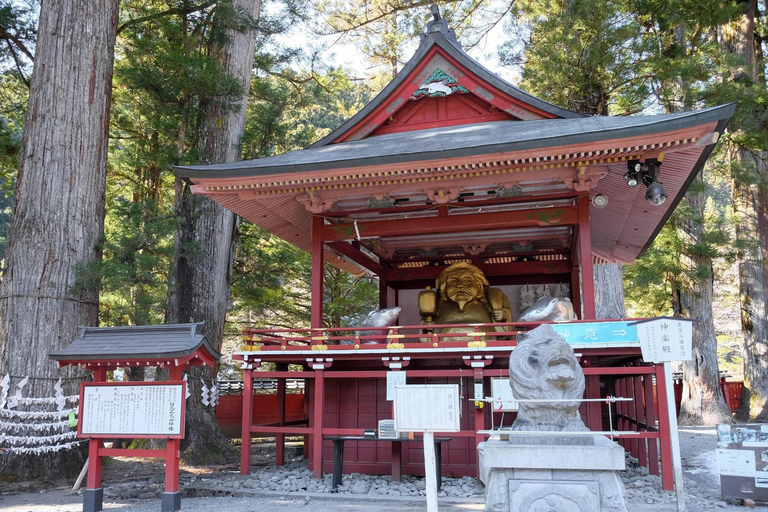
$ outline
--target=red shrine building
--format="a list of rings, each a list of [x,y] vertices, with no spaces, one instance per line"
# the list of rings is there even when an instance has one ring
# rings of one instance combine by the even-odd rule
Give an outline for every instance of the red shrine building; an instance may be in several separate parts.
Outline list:
[[[244,367],[243,473],[249,472],[251,436],[276,436],[281,465],[285,436],[304,436],[307,460],[316,477],[332,469],[332,437],[360,435],[392,416],[392,402],[387,400],[387,374],[405,371],[407,384],[459,384],[462,428],[441,446],[442,474],[452,476],[477,475],[476,446],[502,418],[477,395],[491,396],[492,380],[508,377],[508,361],[517,333],[537,324],[514,322],[534,297],[559,296],[571,299],[579,323],[597,321],[592,265],[615,262],[631,263],[650,245],[705,162],[734,111],[733,105],[668,115],[619,117],[585,116],[542,101],[509,84],[465,54],[446,22],[435,16],[412,59],[383,91],[339,128],[306,149],[251,161],[177,168],[177,174],[193,182],[193,189],[277,236],[309,252],[312,257],[312,326],[294,330],[264,329],[243,332],[252,349],[235,354]],[[586,398],[631,397],[633,402],[585,402],[580,412],[591,431],[617,430],[619,442],[654,473],[661,472],[664,488],[672,489],[669,431],[663,371],[655,364],[644,362],[636,339],[626,339],[625,319],[616,319],[615,329],[589,330],[590,335],[569,338],[586,375]],[[493,325],[504,328],[503,336],[475,323],[462,326],[464,335],[422,331],[418,297],[447,266],[465,261],[481,269],[491,286],[505,291],[514,321]],[[398,322],[383,329],[323,329],[323,262],[379,278],[381,308],[401,307]],[[424,474],[420,443],[348,442],[343,461],[346,472]],[[253,378],[277,379],[277,413],[272,423],[252,424]],[[306,417],[300,421],[285,421],[286,379],[304,380]],[[274,363],[274,370],[260,372],[262,363]]]

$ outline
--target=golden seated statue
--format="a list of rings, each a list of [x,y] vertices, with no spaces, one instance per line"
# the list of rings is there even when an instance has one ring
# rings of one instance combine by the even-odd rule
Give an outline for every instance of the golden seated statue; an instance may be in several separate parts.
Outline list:
[[[421,324],[426,326],[448,324],[472,324],[502,322],[512,322],[512,316],[508,297],[499,289],[489,287],[489,283],[480,269],[468,263],[460,262],[447,267],[436,279],[436,290],[427,289],[419,293],[419,309],[422,320]],[[472,330],[466,327],[447,327],[434,329],[426,327],[424,332],[453,333],[466,333]],[[507,331],[504,327],[481,326],[480,330],[484,332]],[[466,340],[472,338],[464,337],[451,337],[446,340]]]

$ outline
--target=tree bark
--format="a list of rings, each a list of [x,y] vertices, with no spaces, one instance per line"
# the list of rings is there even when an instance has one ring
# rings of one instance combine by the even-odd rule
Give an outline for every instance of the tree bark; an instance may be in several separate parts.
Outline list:
[[[682,253],[681,257],[684,267],[689,270],[698,269],[696,275],[703,269],[708,269],[708,277],[691,280],[687,286],[680,286],[675,301],[675,316],[700,320],[693,330],[692,356],[690,361],[683,361],[683,391],[681,407],[678,420],[682,425],[714,425],[718,423],[732,423],[733,419],[720,387],[718,366],[717,347],[712,307],[713,293],[713,270],[711,258],[696,254]],[[687,246],[698,244],[704,239],[705,227],[703,223],[706,198],[704,193],[696,191],[704,189],[700,173],[683,201],[693,212],[692,218],[686,219],[679,232]]]
[[[68,379],[66,393],[76,393],[75,384],[86,375],[77,368],[60,371],[47,356],[48,352],[65,347],[76,338],[78,325],[98,325],[98,289],[75,284],[75,268],[101,257],[98,244],[103,233],[106,166],[112,71],[118,12],[118,0],[94,0],[90,2],[67,0],[49,0],[41,5],[34,68],[24,129],[12,221],[9,230],[7,252],[7,273],[0,288],[0,373],[13,375],[12,386],[25,376],[30,376],[30,384],[23,389],[26,397],[53,397],[53,385],[60,375]],[[0,460],[0,472],[21,477],[59,478],[83,466],[83,452],[61,452],[42,456],[4,455]]]
[[[168,323],[205,321],[202,331],[214,348],[220,351],[230,290],[230,281],[234,257],[237,222],[233,213],[205,197],[192,194],[188,183],[176,179],[176,212],[181,221],[177,234],[175,267],[169,292]],[[200,162],[206,164],[232,162],[240,159],[248,94],[250,86],[256,36],[256,25],[252,22],[245,31],[228,31],[227,40],[213,46],[212,54],[225,72],[237,78],[243,87],[236,108],[221,106],[232,101],[214,101],[205,106],[202,120],[199,127],[197,148],[201,155]],[[220,432],[213,407],[201,403],[201,378],[210,381],[216,374],[206,367],[195,367],[190,372],[190,395],[187,408],[187,434],[182,454],[188,462],[199,463],[228,459],[236,455],[228,441]],[[231,5],[238,13],[247,15],[253,22],[259,17],[261,0],[234,0]]]
[[[742,329],[743,337],[744,390],[737,414],[738,419],[764,421],[768,418],[768,210],[766,188],[768,173],[766,167],[767,151],[751,152],[750,148],[734,147],[731,151],[732,161],[736,164],[732,185],[733,208],[736,217],[735,228],[737,240],[745,245],[738,262]],[[735,57],[738,63],[732,66],[728,80],[743,84],[745,76],[759,84],[765,84],[763,72],[764,60],[755,33],[755,24],[757,12],[757,0],[748,0],[742,3],[744,10],[720,35],[721,46],[725,53]],[[744,128],[736,121],[729,126],[730,131],[738,135]]]
[[[626,314],[624,299],[621,264],[617,263],[593,264],[593,268],[595,295],[596,319],[620,319],[625,318]]]

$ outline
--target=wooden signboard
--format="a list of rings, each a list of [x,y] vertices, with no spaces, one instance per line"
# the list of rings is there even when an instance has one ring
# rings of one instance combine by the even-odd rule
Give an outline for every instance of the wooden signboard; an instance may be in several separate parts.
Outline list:
[[[493,403],[492,404],[494,412],[511,412],[518,411],[519,406],[513,394],[508,378],[493,378],[491,381]]]
[[[92,438],[146,438],[179,439],[184,438],[185,392],[186,383],[182,382],[169,383],[165,382],[123,382],[121,383],[82,383],[80,391],[80,411],[78,427],[78,436]]]
[[[395,427],[397,431],[428,432],[460,432],[459,401],[458,385],[407,385],[405,386],[396,386],[395,405]]]
[[[716,453],[716,458],[721,487],[721,494],[724,499],[737,499],[757,501],[768,501],[768,424],[719,424],[717,428],[718,438]]]

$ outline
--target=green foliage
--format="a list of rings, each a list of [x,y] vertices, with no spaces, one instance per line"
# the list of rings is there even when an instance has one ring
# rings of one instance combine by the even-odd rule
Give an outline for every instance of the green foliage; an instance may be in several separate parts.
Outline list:
[[[677,255],[682,251],[682,243],[675,228],[670,224],[666,224],[661,231],[650,248],[632,265],[623,266],[624,291],[628,317],[641,317],[667,315],[672,315],[672,298],[677,289],[679,278],[683,271],[680,259]]]
[[[11,218],[13,199],[13,193],[18,167],[18,159],[21,148],[22,130],[27,101],[28,89],[16,72],[8,71],[0,75],[0,261],[4,260],[7,234]]]
[[[100,324],[105,325],[148,325],[164,323],[167,274],[169,262],[173,249],[173,235],[175,231],[175,221],[172,216],[158,212],[151,199],[134,202],[119,196],[108,205],[109,214],[105,228],[106,233],[102,245],[103,259],[90,262],[87,266],[78,268],[76,286],[100,289]]]
[[[324,310],[324,322],[326,327],[342,327],[355,326],[357,318],[363,314],[378,308],[378,280],[363,276],[356,277],[326,263],[324,271],[324,300],[326,304]]]
[[[0,52],[0,72],[12,71],[16,78],[28,85],[28,78],[31,73],[31,69],[37,34],[35,14],[37,9],[31,1],[0,0]]]
[[[527,30],[529,35],[524,42],[509,40],[500,47],[500,58],[508,65],[524,65],[521,87],[551,102],[581,113],[605,115],[609,113],[623,115],[641,111],[649,91],[646,84],[646,77],[638,72],[638,66],[646,55],[640,29],[631,10],[620,2],[608,2],[601,0],[579,0],[571,2],[552,0],[515,2],[512,31],[521,35]]]
[[[233,275],[232,290],[234,316],[256,326],[268,326],[289,328],[293,327],[308,326],[310,317],[309,289],[311,277],[311,262],[308,254],[292,245],[247,222],[242,222],[239,231],[239,240]]]

